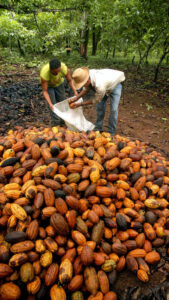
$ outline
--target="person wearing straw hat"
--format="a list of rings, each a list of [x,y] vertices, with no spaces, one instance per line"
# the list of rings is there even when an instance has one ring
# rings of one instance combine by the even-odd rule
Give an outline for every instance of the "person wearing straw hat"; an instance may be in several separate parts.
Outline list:
[[[53,126],[60,125],[64,125],[64,121],[56,115],[53,111],[53,105],[64,100],[66,98],[64,84],[64,79],[66,78],[68,82],[69,86],[70,86],[74,93],[74,95],[78,95],[78,94],[72,83],[72,78],[70,72],[70,71],[66,65],[55,58],[55,59],[50,60],[50,62],[44,65],[41,70],[40,73],[41,82],[42,90],[43,95],[48,104],[50,108],[51,122]]]
[[[99,69],[101,70],[94,69],[90,69],[90,71],[87,67],[83,67],[75,70],[72,74],[73,84],[76,90],[83,88],[81,92],[71,100],[69,104],[72,109],[82,106],[93,104],[96,104],[97,118],[94,130],[103,131],[104,118],[106,109],[106,104],[109,95],[110,97],[110,110],[108,124],[108,132],[112,135],[114,135],[116,131],[117,120],[118,114],[118,108],[122,90],[122,86],[121,84],[125,79],[124,73],[120,71],[111,69]],[[81,97],[82,97],[88,93],[90,89],[94,90],[95,94],[94,99],[90,100],[80,103],[75,102]]]

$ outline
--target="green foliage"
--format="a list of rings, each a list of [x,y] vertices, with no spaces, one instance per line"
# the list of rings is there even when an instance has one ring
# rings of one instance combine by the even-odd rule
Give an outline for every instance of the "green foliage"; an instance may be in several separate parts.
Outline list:
[[[148,111],[153,109],[153,106],[147,103],[146,104],[146,108]]]
[[[107,0],[30,0],[0,0],[0,41],[3,47],[18,48],[18,38],[22,48],[26,55],[32,54],[36,55],[41,53],[51,55],[62,55],[68,45],[74,51],[80,52],[80,45],[85,42],[89,44],[89,50],[92,51],[91,42],[96,45],[100,55],[106,56],[110,55],[112,58],[113,50],[115,56],[115,50],[122,53],[129,58],[138,57],[139,68],[143,64],[148,62],[149,58],[156,57],[160,63],[167,58],[169,40],[168,25],[168,0],[115,0],[113,1]],[[89,43],[86,38],[85,34],[81,34],[84,30],[89,32]],[[85,11],[85,18],[82,17]]]

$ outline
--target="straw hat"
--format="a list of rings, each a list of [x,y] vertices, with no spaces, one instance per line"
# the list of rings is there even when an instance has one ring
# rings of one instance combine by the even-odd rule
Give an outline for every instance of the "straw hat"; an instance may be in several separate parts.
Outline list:
[[[81,87],[85,85],[85,83],[88,81],[89,77],[89,69],[86,67],[81,67],[83,68],[79,68],[74,71],[72,75],[73,80],[73,84],[76,89],[80,89]]]

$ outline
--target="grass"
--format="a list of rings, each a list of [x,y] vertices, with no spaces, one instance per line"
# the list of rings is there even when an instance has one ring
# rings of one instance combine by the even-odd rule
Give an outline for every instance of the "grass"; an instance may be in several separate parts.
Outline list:
[[[91,67],[98,67],[96,68],[107,66],[107,67],[118,64],[122,65],[131,64],[133,56],[134,54],[135,58],[134,63],[137,64],[139,60],[139,56],[131,51],[127,53],[127,55],[124,54],[124,52],[117,52],[115,57],[112,56],[112,53],[110,53],[108,58],[104,57],[107,55],[103,52],[99,52],[99,50],[97,56],[92,56],[91,53],[90,48],[89,46],[88,54],[88,58],[87,62],[84,58],[80,57],[79,53],[77,51],[73,51],[70,56],[67,56],[64,50],[62,51],[63,50],[54,51],[53,54],[46,54],[44,55],[40,54],[38,55],[28,54],[24,57],[20,55],[17,49],[13,49],[13,50],[14,51],[10,52],[9,48],[0,48],[1,57],[2,61],[8,61],[8,63],[15,64],[33,64],[33,65],[38,63],[40,65],[44,63],[53,57],[59,57],[60,59],[65,61],[73,67],[77,67],[77,65],[83,65]],[[155,66],[158,62],[159,58],[155,54],[149,56],[149,64],[153,66],[154,65]],[[162,66],[167,67],[167,63],[164,62]]]
[[[111,68],[130,72],[136,74],[138,80],[140,78],[144,80],[144,85],[147,86],[151,85],[154,75],[155,67],[158,61],[156,55],[151,55],[149,59],[149,66],[143,65],[139,75],[136,71],[137,66],[139,59],[138,55],[131,52],[129,52],[125,57],[123,52],[117,52],[114,58],[111,52],[108,58],[105,57],[105,53],[100,52],[95,56],[90,55],[91,51],[89,46],[89,52],[88,60],[86,60],[80,56],[78,52],[73,51],[70,56],[66,56],[65,50],[58,50],[58,52],[55,51],[52,55],[48,54],[42,55],[43,54],[36,55],[28,54],[24,57],[19,54],[17,49],[14,49],[11,53],[8,48],[4,48],[0,49],[1,57],[0,55],[1,64],[1,68],[0,75],[3,75],[3,73],[6,73],[16,67],[13,65],[20,65],[21,69],[26,67],[31,68],[37,68],[38,70],[47,62],[53,57],[57,57],[64,62],[70,67],[72,72],[76,68],[82,66],[86,66],[90,68]],[[162,66],[162,70],[159,77],[163,81],[167,81],[167,63],[164,62]],[[135,56],[134,66],[132,64],[132,58],[134,54]],[[148,77],[144,79],[145,76],[148,75]]]

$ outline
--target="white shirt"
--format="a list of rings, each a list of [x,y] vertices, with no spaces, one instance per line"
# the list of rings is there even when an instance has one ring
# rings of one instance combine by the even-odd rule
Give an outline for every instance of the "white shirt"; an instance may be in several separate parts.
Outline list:
[[[97,102],[101,101],[105,94],[108,95],[109,95],[112,90],[116,87],[116,85],[125,80],[125,77],[124,72],[118,71],[119,70],[107,69],[101,69],[99,70],[95,69],[91,69],[90,71],[89,69],[90,78],[92,87],[94,88],[96,92],[93,101],[93,103],[97,103]]]

